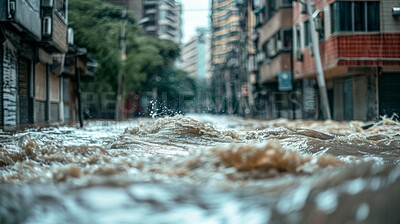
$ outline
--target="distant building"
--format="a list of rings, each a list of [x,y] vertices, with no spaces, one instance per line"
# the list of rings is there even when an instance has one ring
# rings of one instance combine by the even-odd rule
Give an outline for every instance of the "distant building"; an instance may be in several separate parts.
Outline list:
[[[188,75],[195,78],[201,78],[205,79],[207,75],[207,72],[209,65],[207,61],[208,50],[207,47],[207,42],[209,38],[209,33],[208,29],[198,28],[197,31],[197,35],[191,38],[188,43],[184,44],[182,51],[182,59],[183,63],[181,68],[190,74]]]
[[[182,7],[180,3],[176,0],[104,0],[107,2],[125,7],[136,15],[139,24],[143,27],[147,34],[147,35],[161,39],[170,40],[180,45],[181,45],[182,33],[182,17],[181,19],[182,11]]]
[[[373,1],[339,1],[324,0],[313,3],[317,33],[319,37],[319,46],[327,88],[332,118],[336,120],[377,120],[381,114],[390,116],[394,113],[400,114],[400,17],[395,9],[400,10],[400,5],[398,1],[389,0]],[[303,118],[320,118],[319,94],[317,88],[315,62],[313,55],[310,49],[311,43],[309,32],[309,18],[304,12],[304,7],[298,1],[293,8],[293,17],[294,57],[295,61],[294,66],[295,78],[300,81],[302,97],[301,96]]]
[[[143,18],[143,1],[145,0],[103,0],[105,1],[113,4],[118,5],[125,7],[129,10],[132,11],[138,21]]]
[[[209,76],[208,74],[210,70],[210,50],[209,45],[210,41],[209,28],[197,28],[197,35],[193,37],[183,46],[182,51],[182,69],[187,72],[188,72],[189,76],[195,79],[198,85],[197,91],[196,104],[196,112],[203,112],[207,107],[207,99],[206,86]]]

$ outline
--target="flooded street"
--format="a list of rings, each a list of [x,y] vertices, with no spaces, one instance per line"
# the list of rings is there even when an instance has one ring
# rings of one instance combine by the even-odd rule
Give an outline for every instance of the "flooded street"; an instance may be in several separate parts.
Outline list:
[[[0,223],[400,223],[400,123],[385,118],[367,130],[362,129],[363,122],[309,121],[291,121],[284,119],[269,121],[250,120],[236,117],[194,114],[186,116],[152,119],[141,119],[123,122],[99,121],[90,122],[82,129],[75,127],[58,127],[29,129],[12,133],[2,132],[0,136]]]

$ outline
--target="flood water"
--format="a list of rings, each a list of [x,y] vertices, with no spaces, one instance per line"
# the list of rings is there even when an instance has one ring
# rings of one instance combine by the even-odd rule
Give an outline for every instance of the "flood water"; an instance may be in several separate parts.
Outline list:
[[[99,121],[89,122],[82,130],[76,127],[38,128],[15,132],[0,132],[0,223],[400,223],[400,123],[385,118],[366,131],[361,128],[362,122],[308,121],[290,121],[285,119],[262,121],[215,115],[190,115],[155,119],[141,119],[123,122]]]

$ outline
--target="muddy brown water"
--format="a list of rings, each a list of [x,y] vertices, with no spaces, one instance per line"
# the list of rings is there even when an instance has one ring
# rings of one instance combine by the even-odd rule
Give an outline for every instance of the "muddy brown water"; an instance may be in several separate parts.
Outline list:
[[[122,122],[92,121],[85,128],[68,127],[29,129],[14,133],[0,132],[0,223],[400,223],[400,124],[389,119],[384,119],[368,130],[361,130],[362,122],[308,121],[290,121],[285,119],[262,121],[223,116],[201,115],[153,119],[144,119]]]

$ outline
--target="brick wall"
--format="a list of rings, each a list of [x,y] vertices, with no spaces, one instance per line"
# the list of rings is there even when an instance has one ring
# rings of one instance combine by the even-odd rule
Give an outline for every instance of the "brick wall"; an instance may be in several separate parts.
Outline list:
[[[338,57],[349,58],[361,58],[359,57],[368,58],[400,58],[400,33],[398,34],[373,34],[363,35],[343,36],[338,38]],[[351,65],[358,66],[356,65],[375,66],[383,66],[400,65],[400,62],[392,61],[340,61],[338,65]]]
[[[396,61],[369,61],[365,60],[351,61],[344,61],[346,60],[339,61],[339,58],[400,58],[400,34],[357,34],[341,36],[333,33],[326,41],[320,43],[320,50],[321,58],[324,69],[340,66],[400,66],[400,62]],[[298,78],[306,76],[315,73],[315,61],[313,57],[311,57],[309,47],[302,51],[303,55],[303,62],[295,61],[295,73]]]
[[[331,34],[330,28],[331,26],[329,5],[336,1],[334,0],[321,0],[315,1],[311,0],[316,3],[315,8],[324,11],[325,39],[320,45],[321,58],[324,69],[328,69],[340,66],[399,66],[400,62],[394,60],[390,61],[376,60],[378,61],[364,60],[339,60],[339,58],[400,58],[400,18],[392,16],[391,8],[395,6],[400,6],[400,1],[396,0],[381,0],[381,27],[382,33],[337,33]],[[297,78],[308,77],[316,72],[314,58],[310,56],[310,47],[304,46],[304,28],[303,23],[309,19],[306,14],[300,14],[300,3],[296,2],[293,8],[293,19],[294,27],[298,24],[301,28],[301,38],[303,58],[302,62],[295,61],[295,74]]]

